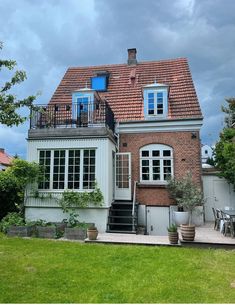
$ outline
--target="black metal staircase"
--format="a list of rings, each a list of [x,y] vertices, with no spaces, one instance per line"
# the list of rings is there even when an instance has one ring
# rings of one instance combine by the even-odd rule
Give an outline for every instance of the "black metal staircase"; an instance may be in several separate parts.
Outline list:
[[[112,233],[136,233],[137,229],[138,219],[138,204],[134,204],[134,212],[132,212],[133,210],[133,202],[129,201],[115,200],[112,204],[109,210],[108,222],[107,225],[107,232]]]

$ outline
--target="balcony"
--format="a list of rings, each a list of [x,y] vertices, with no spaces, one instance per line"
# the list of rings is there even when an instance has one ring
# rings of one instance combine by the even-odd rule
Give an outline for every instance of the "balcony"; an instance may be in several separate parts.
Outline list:
[[[93,127],[93,128],[104,127],[114,131],[114,114],[109,106],[106,102],[100,101],[102,102],[97,102],[83,105],[79,104],[58,104],[38,105],[38,110],[31,110],[30,123],[30,130],[34,129],[57,128],[79,128],[84,127],[88,128]]]

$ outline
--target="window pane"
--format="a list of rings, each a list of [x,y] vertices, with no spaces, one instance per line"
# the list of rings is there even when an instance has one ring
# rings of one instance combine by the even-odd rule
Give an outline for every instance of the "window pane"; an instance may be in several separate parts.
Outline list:
[[[154,93],[148,93],[148,99],[153,99],[154,97]]]
[[[50,187],[50,169],[51,155],[51,151],[47,150],[43,150],[39,152],[39,164],[43,166],[43,169],[42,180],[39,184],[38,188],[41,189],[49,189]]]
[[[163,155],[164,157],[169,156],[171,156],[171,151],[169,150],[163,150]]]
[[[53,189],[64,189],[65,171],[65,150],[55,150],[54,153],[54,159],[53,164],[54,162],[53,173]]]
[[[150,115],[154,115],[154,110],[150,110],[149,108],[148,113]]]
[[[160,155],[160,151],[158,150],[153,150],[152,152],[152,156],[155,157],[161,156]]]
[[[149,179],[149,174],[142,174],[142,180],[144,181],[148,181]]]
[[[69,159],[68,172],[68,189],[79,189],[80,175],[80,150],[69,150],[69,157],[72,157]],[[75,158],[72,158],[73,157]]]
[[[142,153],[142,157],[149,157],[149,151],[144,151],[143,149]]]
[[[95,150],[84,150],[83,167],[83,189],[93,189],[95,182]]]
[[[149,166],[149,160],[142,160],[142,166]]]

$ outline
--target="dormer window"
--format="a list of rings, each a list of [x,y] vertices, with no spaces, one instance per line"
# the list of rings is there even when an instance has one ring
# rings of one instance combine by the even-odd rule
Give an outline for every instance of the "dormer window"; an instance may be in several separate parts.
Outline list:
[[[96,71],[96,76],[92,77],[91,78],[91,88],[96,91],[107,91],[109,75],[109,72],[105,71],[98,71],[97,73]]]
[[[145,118],[148,119],[164,118],[167,117],[168,111],[168,86],[163,84],[153,83],[155,84],[148,85],[144,87],[144,110]]]

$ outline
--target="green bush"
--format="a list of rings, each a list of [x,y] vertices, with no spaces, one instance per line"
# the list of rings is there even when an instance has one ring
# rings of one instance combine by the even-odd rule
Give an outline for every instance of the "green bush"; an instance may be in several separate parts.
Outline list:
[[[9,213],[4,217],[0,223],[0,230],[6,234],[10,226],[23,226],[25,225],[25,221],[24,220],[19,213],[15,212],[10,212],[12,213]]]

